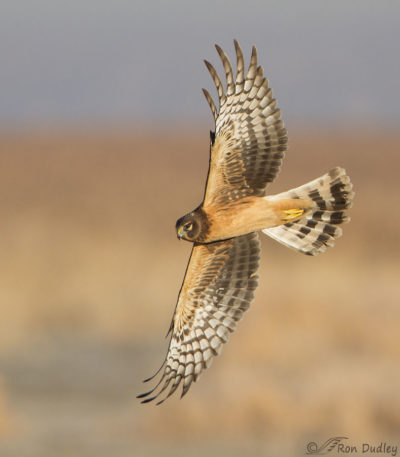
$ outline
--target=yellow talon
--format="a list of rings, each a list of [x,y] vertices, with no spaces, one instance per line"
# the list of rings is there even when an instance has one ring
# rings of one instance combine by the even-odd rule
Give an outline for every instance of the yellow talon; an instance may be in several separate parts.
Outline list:
[[[282,218],[283,222],[289,222],[293,220],[298,218],[304,214],[304,209],[300,209],[296,208],[297,209],[292,209],[284,210],[283,213],[287,216],[285,216]]]

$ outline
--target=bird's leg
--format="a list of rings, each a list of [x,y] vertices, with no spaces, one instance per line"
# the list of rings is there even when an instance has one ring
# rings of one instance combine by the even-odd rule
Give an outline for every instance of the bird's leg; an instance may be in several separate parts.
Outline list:
[[[277,219],[278,225],[294,222],[304,217],[315,205],[312,200],[304,199],[296,199],[284,198],[274,202],[274,208]]]

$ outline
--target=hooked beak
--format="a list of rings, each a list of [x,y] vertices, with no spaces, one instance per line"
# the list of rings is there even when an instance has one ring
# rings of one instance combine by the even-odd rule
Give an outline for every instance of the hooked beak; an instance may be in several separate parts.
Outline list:
[[[179,227],[177,231],[177,237],[180,241],[183,237],[183,232],[182,227]]]

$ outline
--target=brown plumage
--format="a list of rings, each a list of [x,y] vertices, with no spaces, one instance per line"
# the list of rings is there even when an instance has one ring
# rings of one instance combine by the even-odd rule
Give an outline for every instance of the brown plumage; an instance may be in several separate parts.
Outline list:
[[[170,328],[171,338],[167,355],[159,371],[165,368],[158,384],[150,391],[139,396],[146,403],[166,392],[162,402],[183,383],[182,396],[219,352],[245,311],[251,305],[258,279],[256,275],[260,253],[260,243],[256,232],[260,230],[284,244],[306,254],[315,255],[333,245],[334,239],[341,235],[341,230],[337,225],[347,221],[345,210],[350,207],[353,196],[352,186],[343,169],[336,168],[320,178],[290,191],[274,196],[265,196],[265,188],[278,174],[287,145],[287,133],[262,68],[258,66],[256,49],[253,45],[249,68],[245,76],[243,54],[238,43],[234,41],[237,60],[237,71],[235,77],[228,57],[216,44],[226,75],[226,91],[213,65],[205,61],[216,87],[219,100],[219,111],[208,91],[203,90],[215,120],[215,132],[211,134],[210,162],[204,198],[200,206],[177,221],[176,228],[178,237],[194,243],[191,255]]]

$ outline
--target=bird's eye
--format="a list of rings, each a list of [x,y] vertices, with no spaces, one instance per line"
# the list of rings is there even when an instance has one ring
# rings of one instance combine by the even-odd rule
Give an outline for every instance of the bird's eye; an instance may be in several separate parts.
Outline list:
[[[184,225],[184,230],[187,232],[191,231],[193,227],[193,223],[191,222],[188,223]]]

